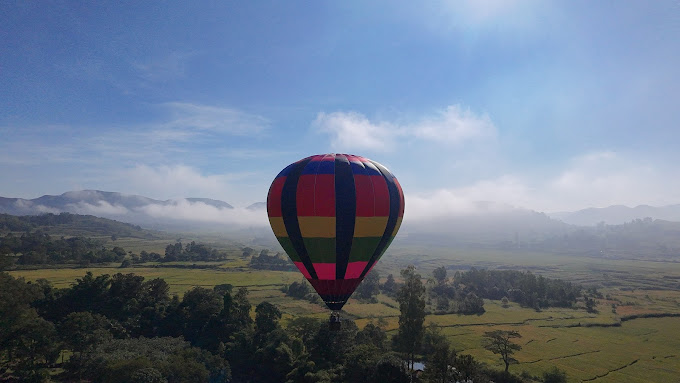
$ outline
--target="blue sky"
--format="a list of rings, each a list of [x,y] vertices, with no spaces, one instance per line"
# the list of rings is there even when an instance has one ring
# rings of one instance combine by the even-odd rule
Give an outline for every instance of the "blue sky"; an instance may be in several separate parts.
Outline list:
[[[679,151],[680,133],[680,4],[677,0],[597,2],[573,1],[472,0],[419,2],[399,1],[302,2],[298,1],[201,2],[44,2],[4,1],[0,3],[0,138],[0,196],[29,198],[81,189],[96,189],[146,195],[153,198],[210,197],[241,206],[264,200],[271,181],[283,166],[308,155],[329,152],[360,154],[387,165],[399,178],[407,196],[407,213],[417,217],[474,209],[474,201],[491,201],[545,211],[568,210],[594,206],[680,203]]]

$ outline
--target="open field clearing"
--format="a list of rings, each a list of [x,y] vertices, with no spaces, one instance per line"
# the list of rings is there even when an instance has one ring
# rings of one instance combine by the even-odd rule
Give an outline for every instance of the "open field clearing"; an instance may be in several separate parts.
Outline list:
[[[485,331],[499,330],[517,330],[523,337],[517,341],[523,348],[514,355],[519,363],[510,367],[516,373],[524,371],[537,376],[555,366],[567,372],[570,382],[673,382],[680,374],[680,318],[673,315],[680,315],[680,263],[601,259],[543,254],[505,252],[505,258],[494,251],[451,251],[431,257],[406,253],[386,255],[376,268],[384,279],[391,272],[397,277],[404,264],[415,263],[422,277],[429,277],[434,268],[446,264],[450,278],[457,269],[463,270],[472,266],[480,268],[529,270],[547,277],[564,279],[597,287],[602,296],[597,301],[597,313],[588,313],[583,309],[553,308],[537,311],[511,303],[504,308],[499,301],[485,300],[485,313],[481,315],[429,315],[425,324],[436,323],[458,352],[472,355],[479,360],[499,369],[503,367],[499,358],[480,346]],[[284,314],[283,323],[297,316],[310,316],[323,320],[327,319],[328,311],[323,304],[293,299],[282,293],[281,287],[303,279],[298,272],[254,270],[248,267],[248,260],[241,257],[240,251],[232,248],[228,261],[214,262],[189,262],[150,263],[123,269],[113,264],[107,267],[12,270],[11,274],[31,281],[44,278],[61,288],[69,286],[88,271],[94,274],[134,273],[149,278],[164,278],[170,285],[170,293],[181,295],[195,286],[210,288],[225,283],[249,288],[249,298],[254,306],[262,301],[268,301],[280,307]],[[351,298],[344,308],[344,317],[355,319],[360,328],[370,322],[381,323],[391,335],[398,327],[399,305],[394,299],[380,294],[377,303],[363,303]]]
[[[230,269],[220,269],[216,268],[206,269],[174,268],[148,268],[144,267],[126,268],[98,268],[23,270],[10,272],[16,277],[23,277],[27,280],[32,281],[43,278],[48,280],[56,287],[60,288],[69,287],[77,278],[81,278],[88,271],[96,275],[122,273],[133,273],[142,276],[147,279],[162,278],[170,285],[170,294],[182,295],[187,291],[196,286],[211,288],[216,285],[228,283],[236,287],[248,287],[249,290],[254,291],[261,287],[272,286],[279,288],[285,284],[289,284],[300,279],[299,273],[293,272],[249,270],[245,271],[234,271]]]
[[[380,260],[379,269],[397,276],[400,269],[409,264],[415,265],[422,276],[429,276],[436,267],[445,265],[451,277],[456,270],[466,270],[472,267],[479,268],[525,270],[551,278],[559,278],[586,285],[632,289],[671,289],[680,290],[680,261],[655,261],[620,259],[566,255],[544,252],[520,251],[485,249],[449,249],[429,248],[402,248],[392,249]]]
[[[597,307],[602,310],[597,314],[587,314],[584,310],[554,309],[537,312],[512,305],[503,309],[499,302],[485,301],[486,314],[478,316],[446,315],[428,317],[428,322],[437,323],[458,352],[469,354],[499,369],[503,367],[498,357],[480,347],[484,332],[498,329],[518,331],[523,337],[515,342],[523,346],[515,356],[519,363],[510,367],[515,372],[526,371],[533,375],[540,375],[554,366],[566,371],[570,382],[671,382],[680,375],[680,317],[654,318],[643,318],[624,321],[618,326],[606,326],[617,322],[619,318],[610,312],[603,312],[606,307]]]

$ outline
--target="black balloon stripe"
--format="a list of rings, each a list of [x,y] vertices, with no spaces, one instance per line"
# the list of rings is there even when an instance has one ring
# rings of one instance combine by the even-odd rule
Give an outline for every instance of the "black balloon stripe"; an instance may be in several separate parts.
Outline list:
[[[401,201],[398,188],[394,180],[394,176],[383,166],[376,162],[369,160],[381,173],[387,184],[389,195],[389,216],[385,230],[378,245],[368,263],[362,272],[359,278],[364,278],[373,265],[379,258],[390,242],[391,236],[395,228],[399,213]]]
[[[317,275],[307,251],[301,234],[297,212],[297,206],[296,195],[299,178],[305,166],[310,162],[311,158],[308,158],[297,163],[290,171],[283,186],[281,197],[281,208],[284,224],[290,240],[294,248],[308,272],[313,279],[317,279]]]
[[[346,156],[342,155],[336,155],[335,162],[335,199],[336,221],[336,279],[344,279],[349,260],[353,240],[356,217],[356,193],[353,174],[351,166]]]
[[[320,295],[322,299],[330,310],[337,311],[341,310],[344,305],[351,296],[353,294],[347,294],[345,295]]]

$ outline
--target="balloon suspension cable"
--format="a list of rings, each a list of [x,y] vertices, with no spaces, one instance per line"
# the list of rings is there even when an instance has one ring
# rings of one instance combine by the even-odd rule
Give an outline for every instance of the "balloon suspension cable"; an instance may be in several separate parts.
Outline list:
[[[332,331],[336,331],[340,330],[341,326],[341,320],[339,311],[332,311],[329,320],[329,329]]]

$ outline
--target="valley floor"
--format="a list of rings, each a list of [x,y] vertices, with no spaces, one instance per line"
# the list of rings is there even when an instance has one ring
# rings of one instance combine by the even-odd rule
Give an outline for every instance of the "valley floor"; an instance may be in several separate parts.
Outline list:
[[[502,368],[500,360],[481,346],[483,332],[497,329],[518,331],[523,337],[518,341],[523,347],[515,356],[519,363],[510,367],[516,374],[525,371],[537,377],[554,366],[567,372],[570,382],[670,382],[680,376],[680,292],[677,285],[680,277],[680,263],[663,264],[652,262],[618,261],[525,254],[513,259],[492,254],[469,253],[464,257],[460,253],[447,256],[421,258],[408,253],[396,254],[381,264],[378,270],[383,278],[389,273],[398,274],[399,264],[416,263],[420,258],[419,271],[426,278],[432,268],[442,265],[452,268],[480,267],[530,269],[535,273],[597,286],[603,297],[597,304],[598,313],[589,314],[583,309],[548,309],[539,312],[511,303],[505,307],[498,301],[485,300],[485,313],[481,315],[428,315],[426,323],[437,323],[458,352],[468,354],[497,368]],[[45,278],[56,287],[66,287],[89,271],[95,274],[134,273],[148,278],[164,278],[170,285],[172,294],[182,295],[194,286],[210,287],[225,283],[249,288],[251,302],[268,301],[279,306],[284,313],[284,320],[303,315],[324,318],[329,314],[322,305],[286,297],[280,287],[302,279],[297,272],[251,270],[235,259],[212,268],[178,268],[189,264],[178,263],[176,267],[150,267],[144,264],[129,268],[109,267],[44,269],[12,271],[13,276],[34,280]],[[388,331],[396,330],[399,312],[398,305],[393,299],[380,294],[377,303],[370,304],[351,299],[345,307],[343,316],[355,319],[360,328],[371,321],[383,321]]]

